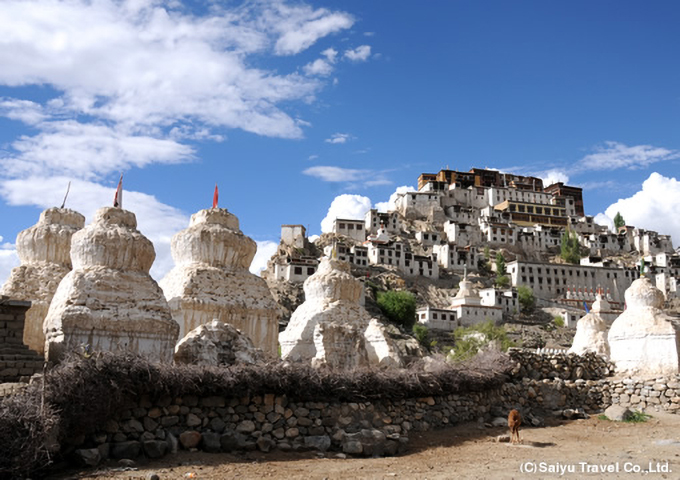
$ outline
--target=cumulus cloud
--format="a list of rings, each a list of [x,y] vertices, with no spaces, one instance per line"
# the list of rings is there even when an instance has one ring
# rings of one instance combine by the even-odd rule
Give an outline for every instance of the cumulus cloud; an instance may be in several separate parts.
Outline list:
[[[546,187],[552,184],[561,182],[568,185],[569,180],[569,176],[562,170],[553,169],[542,173],[538,175],[543,181],[544,186]]]
[[[20,264],[20,262],[14,245],[9,243],[0,243],[0,287],[3,285],[8,278],[12,269]],[[0,242],[4,239],[0,235]]]
[[[594,222],[599,225],[604,226],[606,226],[609,230],[613,232],[615,228],[614,224],[613,219],[607,216],[606,214],[602,213],[598,213],[594,218]]]
[[[333,227],[333,221],[337,218],[363,220],[365,215],[371,208],[371,202],[370,198],[364,196],[352,194],[344,194],[336,197],[332,202],[326,216],[321,222],[321,230],[325,233],[331,232]]]
[[[351,61],[356,62],[361,62],[365,61],[370,57],[371,53],[371,47],[368,45],[363,45],[354,49],[346,50],[344,53],[344,57]]]
[[[603,145],[595,147],[594,152],[582,158],[576,167],[577,171],[593,170],[632,169],[644,168],[658,162],[671,160],[680,158],[680,151],[646,145],[628,146],[619,142],[607,141]]]
[[[59,2],[41,0],[25,1],[4,1],[0,19],[0,63],[0,83],[11,86],[47,84],[62,93],[50,101],[50,107],[63,113],[84,114],[129,126],[191,124],[192,119],[214,127],[239,128],[262,135],[298,138],[302,133],[297,122],[277,106],[281,101],[310,98],[320,86],[315,80],[292,73],[283,75],[249,67],[246,60],[249,54],[266,53],[273,42],[275,54],[291,54],[299,52],[324,36],[352,25],[347,14],[312,8],[304,5],[288,6],[282,2],[254,3],[249,9],[215,10],[212,14],[200,17],[183,13],[159,2],[115,2],[111,0]]]
[[[400,194],[408,192],[414,192],[418,190],[411,186],[400,186],[395,189],[395,192],[391,194],[388,201],[384,202],[379,202],[375,204],[375,208],[381,212],[394,211],[396,208],[395,203],[398,196]]]
[[[335,133],[331,135],[331,137],[325,140],[326,143],[337,144],[343,144],[345,143],[353,137],[349,134],[341,133]]]
[[[680,182],[675,178],[668,178],[654,171],[642,184],[642,189],[629,198],[621,199],[608,207],[604,213],[607,218],[598,214],[600,221],[611,221],[619,211],[627,224],[642,228],[656,231],[662,234],[671,234],[676,248],[680,240]]]
[[[257,251],[250,266],[250,272],[256,275],[260,275],[261,271],[267,268],[267,263],[276,252],[279,244],[272,241],[257,241]]]
[[[323,59],[318,59],[308,64],[303,67],[304,74],[311,76],[329,76],[333,72],[333,68],[330,63]]]

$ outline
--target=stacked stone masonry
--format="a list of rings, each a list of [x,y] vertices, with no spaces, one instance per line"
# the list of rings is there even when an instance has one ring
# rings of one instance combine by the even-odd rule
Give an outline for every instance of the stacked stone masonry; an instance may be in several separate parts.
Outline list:
[[[23,342],[23,335],[26,311],[31,307],[31,302],[14,300],[0,296],[0,383],[25,382],[33,375],[43,370],[44,360],[38,353],[28,348]]]
[[[675,413],[680,411],[680,376],[667,379],[642,380],[606,378],[612,371],[610,362],[595,355],[582,356],[561,354],[543,355],[515,349],[509,353],[516,364],[509,381],[496,389],[462,394],[393,400],[380,400],[360,402],[302,401],[285,396],[270,394],[240,398],[221,396],[200,397],[189,395],[174,398],[166,397],[155,400],[145,397],[123,410],[119,418],[111,420],[77,447],[79,457],[93,465],[106,458],[134,458],[140,455],[155,458],[177,450],[196,448],[209,452],[292,450],[338,451],[353,455],[379,456],[396,454],[407,447],[409,432],[437,429],[463,422],[507,416],[509,409],[519,408],[528,424],[540,425],[544,417],[583,409],[586,414],[598,414],[613,403],[649,412],[664,410]],[[580,375],[592,378],[573,378]]]

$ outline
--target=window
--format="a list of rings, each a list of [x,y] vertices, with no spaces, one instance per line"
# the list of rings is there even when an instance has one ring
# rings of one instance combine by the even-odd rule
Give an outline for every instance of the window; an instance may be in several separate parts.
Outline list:
[[[294,267],[294,274],[299,275],[303,274],[302,273],[302,267],[296,266],[298,267]]]
[[[433,320],[437,320],[438,318],[438,317],[437,313],[433,313],[432,316]]]
[[[345,229],[346,227],[345,223],[340,223],[339,226],[340,229]]]
[[[315,272],[315,268],[313,267],[308,267],[307,270],[307,274],[309,275],[313,275]]]
[[[361,231],[363,228],[363,226],[361,225],[357,225],[356,228],[357,230]]]

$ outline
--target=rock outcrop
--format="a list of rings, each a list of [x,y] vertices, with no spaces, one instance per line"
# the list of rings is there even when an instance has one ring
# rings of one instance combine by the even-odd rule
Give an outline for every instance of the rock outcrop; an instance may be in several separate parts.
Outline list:
[[[60,282],[72,267],[70,252],[71,238],[73,234],[84,227],[85,217],[79,213],[69,209],[54,207],[42,212],[37,224],[19,233],[16,240],[16,246],[21,265],[13,269],[7,281],[0,290],[0,294],[18,300],[31,301],[31,307],[26,313],[23,341],[30,349],[42,354],[44,350],[45,339],[43,331],[43,324],[50,304]]]
[[[282,358],[289,361],[310,363],[315,366],[326,365],[333,368],[349,368],[372,365],[389,366],[399,366],[403,363],[397,346],[385,329],[377,320],[372,318],[359,303],[363,292],[363,285],[349,273],[349,265],[345,262],[323,258],[316,273],[307,279],[304,284],[306,301],[295,310],[287,327],[279,336]]]
[[[172,239],[171,250],[176,266],[161,280],[160,284],[171,308],[173,317],[180,326],[180,338],[195,328],[216,319],[220,322],[228,323],[247,335],[258,348],[271,355],[277,354],[278,308],[264,280],[248,271],[257,248],[255,242],[240,231],[238,218],[221,207],[198,211],[191,218],[189,227],[177,233]]]
[[[610,356],[610,350],[607,338],[608,324],[601,315],[602,311],[609,311],[609,306],[607,301],[598,293],[596,300],[593,304],[590,312],[577,321],[576,332],[572,346],[568,352],[583,355],[590,352],[601,355]]]
[[[664,295],[646,276],[635,281],[625,292],[627,309],[614,321],[609,331],[608,338],[611,354],[611,361],[615,363],[617,372],[645,376],[660,376],[680,373],[680,327],[675,319],[663,313]]]
[[[256,348],[248,337],[229,324],[213,320],[212,322],[197,327],[180,340],[176,347],[175,357],[175,363],[211,366],[228,366],[238,364],[255,364],[265,360],[265,355],[260,349]]]
[[[179,328],[172,316],[162,291],[148,273],[156,256],[152,243],[138,231],[134,213],[119,208],[105,207],[97,211],[91,224],[73,235],[71,245],[72,270],[61,281],[50,306],[44,325],[46,354],[49,361],[58,361],[64,353],[88,344],[93,351],[130,351],[145,355],[154,361],[171,362]]]

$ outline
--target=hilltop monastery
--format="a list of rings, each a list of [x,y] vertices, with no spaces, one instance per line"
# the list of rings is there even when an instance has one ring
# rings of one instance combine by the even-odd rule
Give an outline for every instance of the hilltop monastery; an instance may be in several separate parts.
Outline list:
[[[484,250],[503,251],[512,261],[507,262],[505,274],[510,278],[510,289],[491,288],[476,290],[466,278],[461,282],[458,294],[447,309],[424,305],[418,311],[418,321],[434,328],[448,330],[488,319],[497,320],[518,312],[517,287],[524,285],[532,289],[541,306],[550,307],[564,317],[567,325],[572,326],[600,299],[608,310],[600,312],[611,321],[624,309],[624,292],[640,275],[640,261],[667,298],[675,296],[680,275],[680,254],[674,250],[670,236],[625,225],[615,232],[594,222],[593,217],[585,215],[582,188],[556,183],[545,187],[540,178],[503,173],[499,171],[473,168],[468,172],[442,170],[436,174],[424,173],[418,177],[418,191],[398,194],[393,211],[382,212],[372,209],[361,219],[335,218],[333,225],[334,243],[326,246],[324,253],[349,262],[355,270],[380,267],[397,272],[403,276],[436,279],[449,274],[466,276],[466,272],[474,273],[485,259]],[[300,283],[315,273],[320,259],[308,254],[305,228],[301,225],[282,225],[280,251],[271,259],[262,276],[270,280]],[[557,263],[562,236],[568,230],[576,233],[582,249],[581,264]]]

